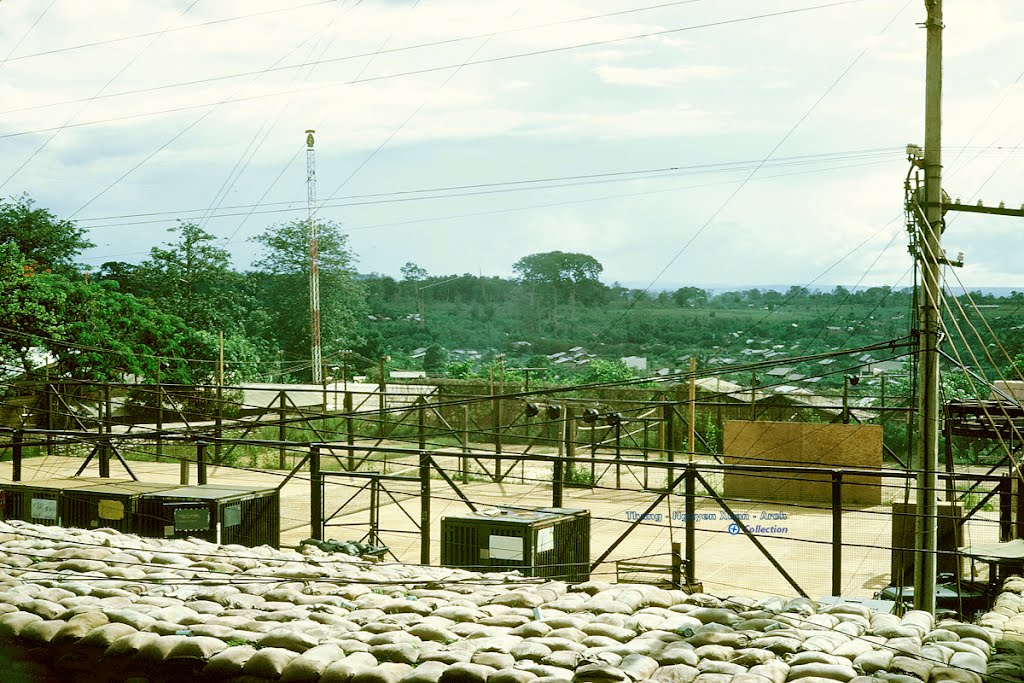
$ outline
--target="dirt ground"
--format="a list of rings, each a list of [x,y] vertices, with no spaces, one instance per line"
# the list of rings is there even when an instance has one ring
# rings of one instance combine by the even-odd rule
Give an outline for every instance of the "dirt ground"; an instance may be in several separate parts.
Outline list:
[[[585,509],[591,512],[591,561],[596,560],[629,529],[629,533],[592,573],[593,578],[615,581],[618,561],[637,561],[668,566],[672,542],[685,541],[682,489],[651,509],[666,475],[652,471],[646,483],[641,468],[624,466],[595,471],[600,485],[595,488],[565,488],[562,507]],[[728,502],[774,559],[810,597],[832,595],[832,513],[828,508],[732,500]],[[711,497],[698,488],[695,576],[707,592],[736,595],[796,595],[796,589],[749,538],[738,532],[733,521]],[[468,513],[459,491],[478,506],[552,506],[551,467],[545,464],[515,465],[500,484],[486,479],[479,465],[470,460],[473,472],[462,484],[457,457],[440,459],[453,480],[454,488],[438,475],[431,479],[431,564],[440,561],[440,525],[442,517]],[[883,478],[883,505],[843,511],[842,595],[867,598],[890,583],[891,501],[904,498],[900,480]],[[386,463],[366,463],[362,470],[384,471],[410,480],[385,480],[379,490],[379,538],[399,561],[419,563],[421,537],[416,525],[420,517],[418,473],[411,462],[398,459]],[[366,538],[371,524],[369,480],[339,473],[326,475],[324,507],[327,524],[324,537],[350,541]],[[282,546],[294,546],[310,536],[310,484],[307,470],[292,477],[281,490]],[[278,471],[209,467],[209,484],[278,487],[285,475]],[[24,460],[23,480],[72,476],[83,461],[78,457],[46,456]],[[129,465],[141,482],[178,483],[180,464],[130,461]],[[965,544],[998,541],[997,513],[987,510],[965,525]],[[0,462],[0,481],[11,481],[11,461]],[[128,478],[118,461],[111,462],[111,476],[116,479]],[[97,477],[95,461],[85,474]],[[194,465],[190,469],[190,483],[197,483]],[[324,458],[325,469],[331,469],[329,457]],[[720,489],[718,480],[709,483]]]

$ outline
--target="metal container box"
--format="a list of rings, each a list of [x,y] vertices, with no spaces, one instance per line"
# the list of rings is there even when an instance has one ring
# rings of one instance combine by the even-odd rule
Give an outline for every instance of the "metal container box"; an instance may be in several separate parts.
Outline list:
[[[139,502],[136,513],[136,533],[157,538],[175,538],[194,537],[221,544],[235,544],[247,546],[269,545],[277,548],[280,544],[280,500],[278,488],[265,489],[237,486],[200,485],[180,487],[143,495]]]
[[[892,527],[891,582],[893,586],[914,586],[916,504],[893,503],[892,512]],[[961,558],[957,551],[963,544],[963,529],[961,521],[963,516],[963,506],[943,504],[937,507],[937,547],[939,551],[937,562],[937,573],[959,577]]]
[[[133,533],[137,532],[136,515],[139,499],[146,494],[177,488],[176,484],[156,484],[131,481],[108,481],[103,483],[65,490],[59,500],[61,526],[76,527],[89,529],[101,527],[111,528],[124,533]]]
[[[556,508],[497,508],[463,515],[443,517],[441,521],[441,565],[480,571],[518,571],[526,576],[551,578],[571,582],[589,581],[590,569],[590,514],[589,510]]]
[[[61,498],[66,492],[111,481],[107,479],[88,477],[70,477],[66,478],[41,479],[0,484],[0,519],[9,520],[19,520],[47,526],[62,526],[62,519],[60,505]]]

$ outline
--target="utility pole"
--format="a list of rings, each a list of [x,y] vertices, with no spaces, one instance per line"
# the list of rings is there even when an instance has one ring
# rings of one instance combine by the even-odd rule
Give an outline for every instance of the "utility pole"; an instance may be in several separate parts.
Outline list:
[[[307,158],[307,194],[310,264],[310,281],[311,347],[312,381],[317,384],[322,382],[322,367],[320,321],[320,301],[318,263],[318,244],[316,220],[316,186],[315,169],[314,130],[306,130]]]
[[[921,264],[921,277],[919,294],[918,331],[919,356],[918,373],[919,400],[914,464],[917,474],[914,595],[915,608],[935,614],[937,556],[937,478],[939,445],[939,361],[938,348],[941,314],[940,260],[942,256],[940,245],[943,217],[941,177],[941,124],[943,12],[941,0],[925,0],[927,40],[925,110],[925,144],[923,158],[925,206],[923,212],[918,212],[920,232],[918,257]]]

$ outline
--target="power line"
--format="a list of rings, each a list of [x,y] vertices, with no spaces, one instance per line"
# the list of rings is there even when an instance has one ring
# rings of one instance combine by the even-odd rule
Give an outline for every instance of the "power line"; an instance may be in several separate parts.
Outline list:
[[[79,125],[89,125],[208,107],[311,92],[337,86],[380,81],[484,64],[501,62],[527,57],[538,56],[634,40],[658,37],[677,33],[822,10],[845,5],[862,3],[868,0],[838,0],[834,2],[781,11],[643,33],[621,37],[542,49],[470,61],[464,63],[436,66],[339,82],[328,83],[308,88],[240,97],[156,111],[130,116],[110,118]],[[263,74],[257,70],[186,82],[164,85],[112,94],[106,97],[115,97],[208,83],[224,80]],[[47,107],[76,103],[81,100],[69,100],[56,103],[0,111],[0,115],[34,110]],[[369,57],[376,53],[366,53],[313,62],[315,64]],[[388,52],[426,47],[456,41],[451,40],[383,51]],[[0,139],[41,132],[49,129],[39,129],[0,136]],[[301,68],[307,64],[271,68],[267,72]],[[492,34],[483,34],[469,38],[461,38],[457,41],[485,37]]]
[[[81,101],[82,105],[63,125],[55,129],[49,137],[41,144],[16,168],[0,184],[0,191],[4,187],[62,132],[92,103],[102,97],[102,93],[128,69],[154,44],[165,34],[166,30],[156,33],[151,41],[144,46],[121,67],[112,77],[108,79],[94,95]],[[200,0],[195,0],[184,10],[183,14],[187,14]]]
[[[8,53],[0,63],[0,67],[7,63],[22,58],[20,57],[11,59],[14,53],[21,45],[24,41],[32,32],[53,6],[57,0],[51,0],[44,10],[41,12],[16,42]]]
[[[613,327],[621,322],[633,309],[640,300],[698,238],[703,234],[757,173],[789,139],[825,98],[832,92],[868,51],[870,47],[865,47],[811,105],[808,109],[786,132],[776,143],[764,158],[760,161],[702,225],[686,240],[681,248],[670,258],[668,262],[655,276],[649,285],[642,290],[612,324]],[[908,0],[903,6],[883,28],[880,33],[884,33],[909,4]]]
[[[261,11],[243,15],[238,15],[180,27],[166,29],[162,31],[141,33],[104,40],[57,48],[19,56],[5,60],[13,62],[38,57],[111,44],[170,33],[181,32],[218,24],[222,24],[246,19],[299,10],[321,5],[335,3],[340,0],[316,0],[303,4],[294,6]]]

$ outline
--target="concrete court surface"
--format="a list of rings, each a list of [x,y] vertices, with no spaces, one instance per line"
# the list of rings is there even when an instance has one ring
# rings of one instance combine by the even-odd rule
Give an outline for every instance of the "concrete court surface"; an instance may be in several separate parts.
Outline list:
[[[832,594],[832,515],[829,510],[779,504],[728,502],[750,527],[764,527],[757,537],[808,595],[815,598]],[[723,595],[796,595],[796,591],[762,553],[742,534],[729,533],[732,522],[715,502],[706,497],[699,500],[696,539],[696,577],[706,592]],[[865,598],[889,584],[891,528],[888,504],[843,512],[842,594]],[[638,481],[625,476],[622,482],[635,490],[565,488],[563,506],[591,510],[591,560],[596,560],[654,500],[657,493],[640,489]],[[615,561],[647,557],[654,564],[668,565],[671,541],[685,541],[681,495],[654,508],[593,574],[593,578],[615,581]],[[386,481],[380,494],[380,538],[400,561],[420,562],[420,537],[413,520],[420,520],[419,481]],[[369,528],[369,493],[365,479],[328,475],[324,508],[330,520],[324,537],[354,541],[365,537]],[[514,473],[500,484],[483,480],[456,485],[475,505],[551,506],[550,476],[537,472],[531,478]],[[281,492],[282,546],[294,546],[309,536],[310,490],[307,470],[291,479]],[[440,562],[440,521],[443,516],[467,513],[468,508],[444,480],[431,479],[431,564]],[[280,484],[284,473],[210,466],[208,470],[209,484],[272,487]],[[78,457],[50,456],[25,459],[22,480],[72,476],[83,461]],[[180,469],[178,463],[128,462],[141,482],[178,483]],[[965,544],[998,541],[997,513],[987,512],[965,526]],[[416,470],[393,462],[388,473],[416,477]],[[0,463],[0,481],[11,481],[12,465],[7,461]],[[112,479],[128,479],[119,462],[111,461]],[[98,476],[95,460],[83,475]],[[190,483],[196,484],[195,466],[191,466]]]

